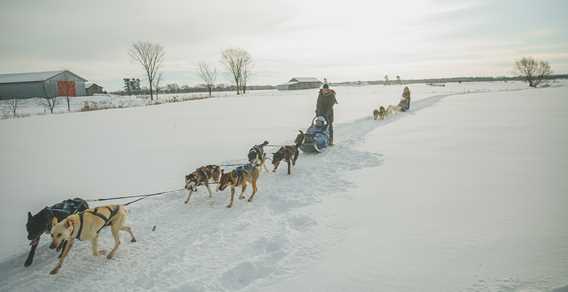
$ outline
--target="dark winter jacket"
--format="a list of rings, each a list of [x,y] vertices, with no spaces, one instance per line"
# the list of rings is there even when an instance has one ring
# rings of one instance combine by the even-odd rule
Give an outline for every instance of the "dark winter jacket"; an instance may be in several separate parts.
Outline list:
[[[399,105],[402,111],[404,112],[408,110],[410,106],[410,98],[405,98],[403,97],[399,103]]]
[[[331,89],[320,89],[316,107],[316,116],[323,116],[327,119],[329,123],[332,123],[334,118],[333,105],[337,104],[336,95],[335,91]]]
[[[408,87],[405,87],[402,94],[402,99],[399,103],[399,106],[403,112],[407,111],[410,107],[410,91]]]

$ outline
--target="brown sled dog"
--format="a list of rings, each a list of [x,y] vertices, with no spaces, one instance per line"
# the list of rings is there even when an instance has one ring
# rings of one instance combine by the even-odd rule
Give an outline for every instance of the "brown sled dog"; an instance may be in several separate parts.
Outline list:
[[[282,160],[286,161],[288,168],[288,175],[291,175],[291,166],[295,166],[295,164],[299,156],[299,148],[303,143],[304,137],[304,133],[300,130],[295,140],[295,145],[286,145],[281,147],[277,152],[273,153],[272,163],[274,167],[273,172],[275,172]]]
[[[387,114],[387,112],[384,107],[385,106],[379,106],[381,107],[377,110],[376,108],[373,112],[374,120],[381,119],[379,120],[383,120],[386,116]]]
[[[231,208],[234,202],[235,188],[241,185],[241,193],[238,199],[243,199],[245,198],[244,194],[246,190],[247,185],[251,182],[253,191],[248,200],[248,203],[252,201],[257,191],[257,181],[260,174],[260,165],[247,164],[239,167],[227,173],[222,170],[218,189],[221,191],[225,190],[229,185],[231,188],[231,193],[230,202],[227,206],[227,208]]]
[[[201,167],[197,169],[192,173],[185,176],[185,187],[188,191],[188,196],[185,202],[185,205],[189,203],[192,193],[196,191],[198,186],[205,185],[208,191],[210,199],[212,197],[212,193],[209,185],[210,181],[217,182],[219,181],[221,174],[221,168],[216,165],[207,165]]]
[[[131,237],[131,242],[137,242],[130,227],[125,224],[127,217],[127,211],[124,205],[109,205],[86,210],[80,213],[71,215],[58,223],[56,218],[53,219],[51,232],[52,242],[50,246],[51,250],[57,248],[63,241],[67,241],[62,254],[56,267],[49,274],[56,274],[62,266],[65,259],[74,243],[75,239],[91,241],[92,249],[93,256],[105,255],[105,250],[98,250],[98,239],[99,233],[105,226],[110,226],[115,243],[113,248],[106,258],[111,259],[115,254],[120,244],[119,231],[125,231],[129,233]]]

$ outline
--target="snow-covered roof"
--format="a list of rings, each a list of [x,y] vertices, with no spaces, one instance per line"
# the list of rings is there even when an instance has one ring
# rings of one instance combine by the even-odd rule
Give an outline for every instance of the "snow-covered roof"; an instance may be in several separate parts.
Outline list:
[[[299,82],[295,82],[296,81],[292,82],[288,82],[276,85],[279,86],[283,86],[296,84]]]
[[[94,85],[95,86],[102,87],[96,83],[92,82],[85,82],[85,88],[88,88]]]
[[[68,72],[85,81],[85,79],[69,71],[65,70],[60,70],[56,71],[34,72],[20,73],[0,74],[0,83],[12,83],[29,82],[33,82],[44,81],[49,79],[59,74],[67,71]]]
[[[288,82],[321,82],[321,81],[314,77],[294,77]]]

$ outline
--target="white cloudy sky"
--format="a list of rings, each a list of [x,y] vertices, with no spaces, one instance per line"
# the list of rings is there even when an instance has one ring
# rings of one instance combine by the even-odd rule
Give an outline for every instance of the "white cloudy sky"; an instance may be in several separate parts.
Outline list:
[[[153,1],[143,0],[122,1],[116,0],[0,0],[0,73],[69,69],[112,90],[120,88],[122,77],[142,76],[141,68],[128,57],[128,49],[133,42],[141,40],[160,43],[166,48],[163,83],[195,84],[200,83],[195,74],[197,62],[205,61],[223,69],[219,61],[222,48],[239,47],[248,50],[255,60],[254,84],[277,84],[295,76],[327,77],[330,81],[379,80],[386,74],[413,78],[460,76],[511,75],[513,59],[523,56],[533,56],[548,60],[556,73],[568,73],[568,0],[530,0],[455,0],[393,0],[389,1],[367,0],[334,1],[312,0],[202,0]]]

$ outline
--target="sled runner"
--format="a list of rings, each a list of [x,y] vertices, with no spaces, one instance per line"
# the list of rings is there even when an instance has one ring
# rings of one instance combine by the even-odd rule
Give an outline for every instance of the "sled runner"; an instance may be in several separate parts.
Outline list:
[[[324,151],[329,145],[330,135],[327,120],[322,116],[318,116],[313,119],[311,126],[307,130],[304,136],[304,141],[300,148],[303,152],[308,153],[320,153]]]

